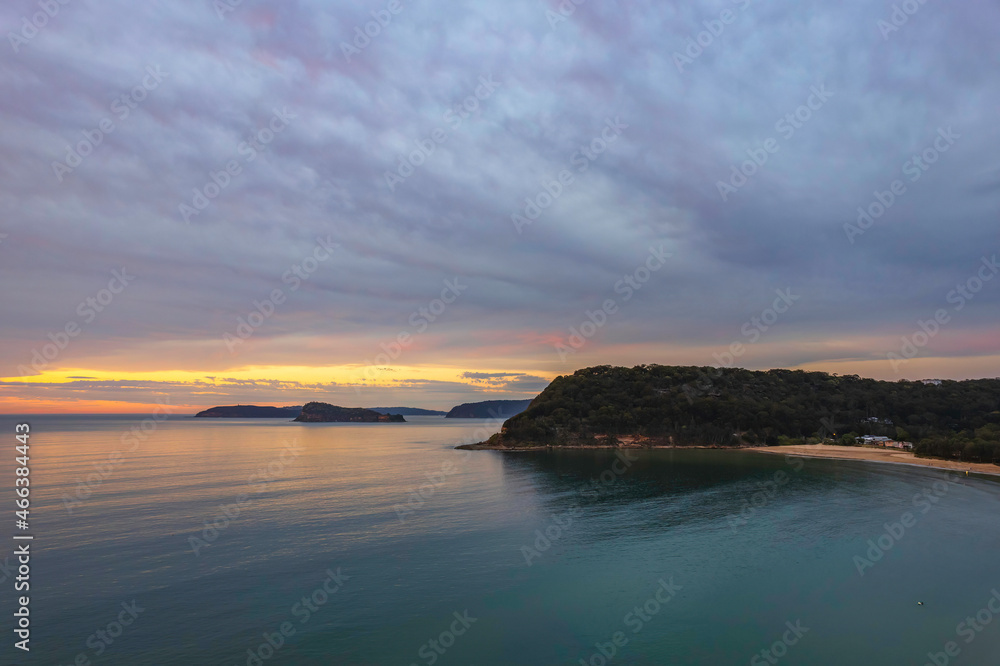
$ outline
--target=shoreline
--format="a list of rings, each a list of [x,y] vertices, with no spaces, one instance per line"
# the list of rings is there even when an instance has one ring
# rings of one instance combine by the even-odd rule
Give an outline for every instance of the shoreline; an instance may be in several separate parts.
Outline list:
[[[460,450],[488,450],[510,452],[533,451],[570,450],[621,450],[625,449],[634,450],[663,449],[697,449],[736,450],[755,450],[750,447],[735,447],[708,445],[645,445],[641,446],[629,445],[550,445],[515,447],[489,446],[484,442],[473,444],[467,444],[453,447]]]
[[[980,463],[957,461],[934,458],[919,458],[914,453],[893,449],[867,448],[820,444],[811,445],[792,445],[776,447],[755,447],[747,450],[770,455],[787,454],[820,459],[843,460],[902,465],[959,472],[967,471],[972,474],[1000,476],[1000,466],[989,463]]]
[[[753,452],[768,455],[795,455],[801,457],[832,460],[841,460],[902,465],[959,472],[1000,477],[1000,466],[989,463],[975,463],[932,458],[919,458],[911,452],[892,449],[871,448],[821,444],[754,447],[653,445],[646,446],[582,445],[513,447],[489,446],[484,442],[455,447],[464,450],[489,450],[505,452],[525,452],[552,451],[565,449],[574,450],[671,449],[709,449]]]

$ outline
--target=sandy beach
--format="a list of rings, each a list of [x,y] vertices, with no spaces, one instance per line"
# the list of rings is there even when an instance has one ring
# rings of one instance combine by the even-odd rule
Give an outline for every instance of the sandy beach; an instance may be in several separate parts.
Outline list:
[[[818,444],[814,445],[796,445],[745,449],[770,454],[787,454],[810,457],[838,459],[913,465],[958,471],[1000,476],[1000,466],[987,463],[976,463],[915,457],[914,453],[892,449],[883,449]]]

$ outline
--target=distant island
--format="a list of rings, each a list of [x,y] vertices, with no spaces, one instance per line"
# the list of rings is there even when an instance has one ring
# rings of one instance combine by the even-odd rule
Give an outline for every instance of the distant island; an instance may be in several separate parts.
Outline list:
[[[310,402],[303,406],[301,413],[293,420],[299,422],[405,422],[404,416],[396,414],[382,414],[373,410],[361,408],[348,408],[336,406],[320,402]]]
[[[912,442],[917,455],[1000,464],[1000,379],[924,381],[882,381],[851,375],[840,376],[819,372],[779,369],[764,371],[727,368],[643,365],[632,368],[597,366],[556,378],[523,412],[505,421],[501,431],[485,442],[458,447],[469,449],[522,449],[555,447],[680,446],[706,446],[735,448],[828,443],[855,445],[865,436]]]
[[[493,400],[462,404],[454,407],[446,414],[446,418],[475,418],[479,419],[494,418],[508,418],[526,410],[533,400]]]
[[[383,414],[397,414],[405,416],[412,415],[446,415],[445,411],[406,407],[374,407],[368,409]]]
[[[234,406],[217,406],[197,413],[194,417],[239,418],[284,418],[293,419],[299,415],[303,408],[299,406],[283,407],[248,405],[238,405]]]

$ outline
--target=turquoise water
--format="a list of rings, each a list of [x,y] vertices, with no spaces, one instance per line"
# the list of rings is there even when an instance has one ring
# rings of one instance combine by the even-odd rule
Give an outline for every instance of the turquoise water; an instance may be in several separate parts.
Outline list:
[[[504,453],[452,449],[497,426],[438,417],[408,417],[409,423],[353,425],[173,418],[135,441],[121,438],[142,417],[33,417],[32,428],[31,656],[14,649],[9,618],[0,663],[70,664],[81,657],[91,664],[400,664],[770,664],[926,664],[931,652],[953,664],[994,665],[1000,661],[1000,620],[959,626],[968,616],[993,619],[988,604],[1000,581],[1000,484],[983,478],[946,478],[945,473],[901,466],[795,459],[734,451],[646,451],[624,460],[609,452]],[[860,576],[857,561],[880,536],[889,549]],[[1,572],[0,612],[12,618],[12,580]],[[0,427],[13,455],[13,418],[2,417]],[[12,490],[14,474],[7,465],[1,483]],[[231,515],[208,529],[226,504]]]

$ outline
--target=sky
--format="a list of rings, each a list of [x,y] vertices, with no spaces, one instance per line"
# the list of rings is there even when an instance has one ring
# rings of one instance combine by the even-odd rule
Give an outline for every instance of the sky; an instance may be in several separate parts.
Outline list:
[[[555,377],[587,366],[644,364],[798,368],[892,379],[1000,377],[999,280],[1000,110],[1000,6],[993,2],[779,1],[620,2],[523,0],[455,3],[213,0],[11,2],[0,8],[7,43],[0,45],[0,279],[0,413],[147,412],[166,404],[181,413],[219,404],[300,404],[314,399],[347,406],[410,406],[445,409],[467,400],[533,398]]]

